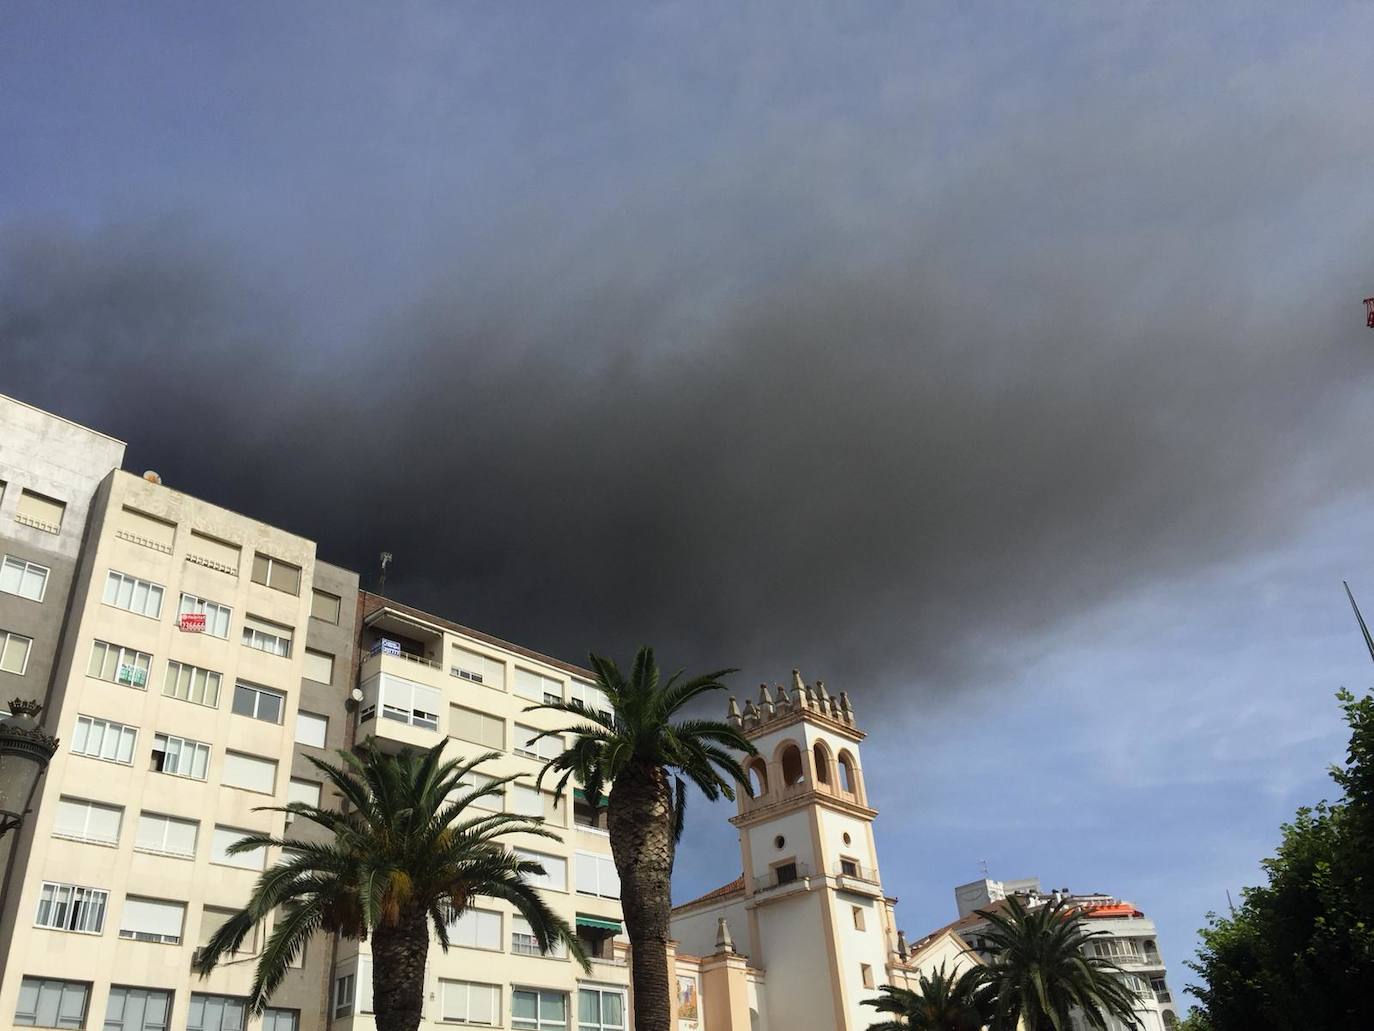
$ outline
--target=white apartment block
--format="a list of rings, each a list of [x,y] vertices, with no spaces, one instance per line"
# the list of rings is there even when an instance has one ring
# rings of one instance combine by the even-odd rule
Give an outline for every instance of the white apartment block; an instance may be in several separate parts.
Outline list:
[[[960,918],[941,931],[952,930],[984,960],[991,957],[983,932],[989,924],[975,912],[995,907],[1013,894],[1031,909],[1056,899],[1067,898],[1087,923],[1087,930],[1101,935],[1088,944],[1092,954],[1118,964],[1126,972],[1125,979],[1137,999],[1136,1012],[1142,1031],[1164,1031],[1179,1024],[1177,1006],[1166,978],[1166,967],[1159,949],[1156,925],[1134,903],[1102,893],[1074,894],[1065,889],[1045,893],[1038,878],[1004,882],[984,878],[953,889]],[[1118,1021],[1109,1018],[1109,1031],[1125,1031]],[[1087,1028],[1076,1016],[1074,1031]]]

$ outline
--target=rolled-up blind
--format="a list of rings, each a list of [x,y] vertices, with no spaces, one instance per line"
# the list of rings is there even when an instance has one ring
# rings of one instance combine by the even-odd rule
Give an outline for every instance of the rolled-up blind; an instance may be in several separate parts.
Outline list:
[[[120,927],[121,933],[126,932],[149,935],[158,935],[164,938],[179,939],[181,935],[185,910],[185,903],[129,896],[124,901]]]

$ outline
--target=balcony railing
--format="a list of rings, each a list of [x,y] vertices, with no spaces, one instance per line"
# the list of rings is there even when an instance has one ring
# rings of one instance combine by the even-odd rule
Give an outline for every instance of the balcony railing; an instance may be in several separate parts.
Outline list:
[[[43,521],[24,514],[17,513],[14,518],[16,522],[51,534],[60,534],[60,526]]]
[[[174,551],[172,547],[123,529],[116,529],[113,536],[168,555]]]
[[[772,868],[765,877],[759,879],[756,885],[756,892],[769,891],[795,883],[809,876],[810,872],[806,864],[792,863],[783,866]]]
[[[877,870],[847,861],[842,861],[835,865],[833,872],[835,876],[849,880],[855,880],[875,885],[880,883]]]
[[[238,573],[237,567],[222,563],[204,556],[188,553],[185,561],[233,576],[237,577]]]
[[[381,654],[402,659],[419,665],[438,670],[442,669],[440,663],[422,656],[415,655],[404,651],[393,641],[383,639],[375,642],[369,650],[369,658]]]

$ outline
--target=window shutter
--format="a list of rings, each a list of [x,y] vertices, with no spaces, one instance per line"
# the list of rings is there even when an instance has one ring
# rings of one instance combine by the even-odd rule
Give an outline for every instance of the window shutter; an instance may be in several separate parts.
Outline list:
[[[125,931],[174,938],[181,938],[185,909],[184,903],[129,896],[125,898],[120,927],[121,933]]]
[[[269,794],[273,794],[277,766],[275,762],[235,752],[226,752],[223,773],[223,782],[228,786]]]
[[[260,871],[265,868],[266,849],[259,849],[245,853],[230,855],[227,848],[251,832],[241,829],[216,825],[213,829],[211,858],[212,862],[244,869]]]
[[[332,683],[335,659],[333,655],[307,648],[305,652],[304,674],[306,678],[319,683],[328,684]]]
[[[298,710],[296,722],[295,735],[296,742],[310,746],[324,748],[326,743],[328,721],[326,717],[302,710]]]

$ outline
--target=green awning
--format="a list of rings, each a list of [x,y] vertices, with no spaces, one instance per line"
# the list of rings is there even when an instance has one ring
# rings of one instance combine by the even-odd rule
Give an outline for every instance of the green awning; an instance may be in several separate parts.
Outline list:
[[[574,788],[574,796],[575,800],[587,803],[588,801],[586,794],[583,789]],[[608,796],[603,793],[598,804],[598,808],[606,808],[609,804]]]
[[[577,914],[575,922],[579,926],[605,930],[617,933],[621,931],[621,922]]]

